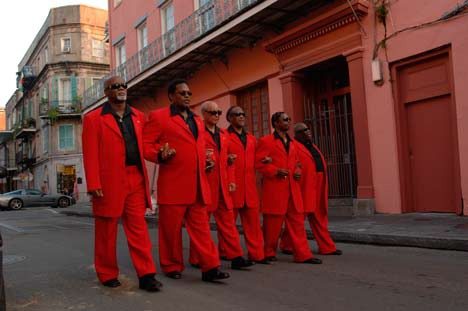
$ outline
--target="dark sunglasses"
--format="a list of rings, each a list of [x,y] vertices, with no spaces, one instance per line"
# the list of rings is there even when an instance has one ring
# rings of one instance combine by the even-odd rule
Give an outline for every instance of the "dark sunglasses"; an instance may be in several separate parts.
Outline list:
[[[246,117],[246,116],[245,112],[238,112],[236,113],[231,113],[231,115],[238,117],[242,116],[245,117]]]
[[[177,93],[183,96],[192,96],[192,92],[190,91],[182,91],[180,92]]]
[[[107,87],[107,89],[109,89],[116,90],[121,88],[121,87],[125,89],[127,89],[127,87],[128,87],[126,83],[114,83],[116,84],[112,84]]]
[[[290,122],[291,120],[291,118],[290,117],[286,117],[281,119],[285,122]]]
[[[220,116],[222,115],[222,111],[220,110],[216,110],[212,111],[204,111],[207,113],[213,116],[217,116],[216,115]]]
[[[295,132],[299,133],[304,133],[310,131],[310,129],[308,128],[302,128],[304,129],[300,129]]]

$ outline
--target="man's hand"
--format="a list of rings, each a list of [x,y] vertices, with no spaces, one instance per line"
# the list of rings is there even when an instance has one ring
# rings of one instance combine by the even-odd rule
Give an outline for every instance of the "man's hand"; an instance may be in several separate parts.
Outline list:
[[[236,190],[236,184],[234,183],[229,183],[228,188],[230,193],[231,192],[235,192]]]
[[[285,179],[287,178],[289,174],[289,170],[285,169],[278,169],[276,174],[278,178],[282,178]]]
[[[93,190],[89,192],[88,192],[91,196],[96,198],[99,197],[103,197],[103,194],[102,189],[95,189],[97,190]]]
[[[273,161],[271,157],[265,156],[267,157],[264,157],[261,161],[261,163],[266,164],[272,163]]]
[[[163,161],[163,162],[171,159],[176,154],[176,150],[172,148],[170,148],[168,143],[165,143],[159,150],[158,157],[159,159]]]
[[[235,161],[237,157],[237,154],[228,154],[228,165],[230,165],[234,164]]]

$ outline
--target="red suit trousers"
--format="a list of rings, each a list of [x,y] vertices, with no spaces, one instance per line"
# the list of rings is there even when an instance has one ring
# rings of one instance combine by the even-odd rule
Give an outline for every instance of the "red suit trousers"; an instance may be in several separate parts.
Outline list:
[[[214,243],[211,238],[207,211],[205,205],[198,202],[192,205],[160,205],[159,210],[159,240],[160,250],[159,254],[161,267],[164,273],[167,273],[176,271],[180,272],[184,270],[184,266],[182,240],[182,227],[185,219],[185,225],[190,238],[192,248],[198,256],[198,260],[202,271],[205,272],[220,266],[219,255]]]
[[[336,251],[336,246],[328,230],[328,214],[327,203],[323,201],[326,199],[324,195],[326,185],[323,173],[317,173],[317,203],[315,212],[305,214],[308,220],[319,250],[319,253],[326,254]],[[286,229],[281,237],[280,249],[285,250],[292,250],[291,240],[288,232]]]
[[[216,222],[218,239],[219,243],[224,246],[224,253],[226,257],[230,260],[243,255],[243,251],[240,244],[240,239],[238,231],[236,226],[234,222],[234,217],[233,210],[228,210],[223,200],[220,200],[217,209],[213,212],[208,212],[208,219],[213,215]],[[192,246],[192,241],[191,239],[190,256],[189,262],[192,264],[199,264],[199,257],[195,250]]]
[[[156,273],[156,268],[152,257],[151,242],[144,215],[146,207],[145,188],[143,175],[138,168],[134,166],[126,167],[126,185],[122,186],[122,191],[126,191],[125,206],[121,217],[122,223],[126,236],[130,255],[138,277]],[[117,278],[119,273],[116,248],[119,217],[105,217],[95,216],[95,267],[98,279],[102,282]]]
[[[277,247],[283,225],[284,222],[290,234],[292,245],[292,249],[294,257],[294,261],[301,262],[313,257],[312,253],[309,246],[304,226],[304,214],[296,211],[290,198],[288,209],[285,215],[267,214],[263,214],[263,229],[265,244],[264,249],[265,257],[276,256]]]

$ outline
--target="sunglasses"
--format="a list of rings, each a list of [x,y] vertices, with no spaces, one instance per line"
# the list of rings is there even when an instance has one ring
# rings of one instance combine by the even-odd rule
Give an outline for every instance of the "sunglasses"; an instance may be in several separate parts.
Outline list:
[[[121,87],[125,89],[127,89],[127,87],[128,87],[126,83],[115,83],[110,85],[106,88],[109,89],[116,90],[121,88]]]
[[[302,128],[304,129],[300,129],[295,132],[299,133],[304,133],[310,131],[310,129],[308,128]]]
[[[238,112],[236,113],[231,113],[231,115],[238,117],[242,116],[245,117],[246,117],[246,114],[243,112]]]
[[[179,94],[183,96],[192,96],[192,92],[190,91],[182,91],[180,92],[176,92]]]
[[[291,118],[290,117],[286,117],[281,119],[285,122],[290,122],[291,120]]]
[[[213,116],[220,116],[222,115],[222,111],[220,110],[216,110],[212,111],[204,111],[207,113]]]

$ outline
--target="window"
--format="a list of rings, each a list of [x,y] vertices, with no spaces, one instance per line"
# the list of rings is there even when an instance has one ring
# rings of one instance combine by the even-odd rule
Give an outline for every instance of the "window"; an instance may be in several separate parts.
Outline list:
[[[161,17],[162,26],[163,38],[162,42],[164,51],[166,56],[170,54],[175,50],[175,35],[173,29],[175,25],[174,14],[174,7],[172,1],[171,1],[161,9],[162,19]]]
[[[49,61],[48,48],[48,47],[47,45],[44,49],[44,62],[46,65]]]
[[[59,106],[72,101],[71,90],[71,83],[70,79],[66,78],[64,79],[60,79],[59,82]]]
[[[100,40],[96,39],[93,39],[92,42],[92,56],[95,57],[104,57],[105,51],[104,46],[104,42]]]
[[[35,195],[39,196],[42,195],[42,192],[38,190],[37,190],[30,189],[26,190],[26,195]]]
[[[60,125],[59,128],[59,149],[60,151],[73,150],[74,148],[74,126],[71,124],[67,124],[65,125]]]
[[[117,44],[115,48],[116,54],[116,65],[117,67],[123,64],[126,60],[126,55],[125,42],[124,42]]]
[[[141,50],[147,46],[148,44],[147,27],[146,23],[142,23],[137,29],[138,45],[138,50]]]
[[[70,53],[71,51],[71,38],[61,38],[61,51],[64,53]]]
[[[46,125],[46,126],[42,128],[43,133],[42,137],[42,141],[43,145],[42,144],[43,150],[43,154],[44,154],[48,153],[49,149],[49,126]]]
[[[237,94],[237,101],[240,107],[242,107],[246,114],[246,126],[249,131],[258,138],[270,133],[270,118],[268,96],[268,87],[266,83],[263,83],[244,90]]]

